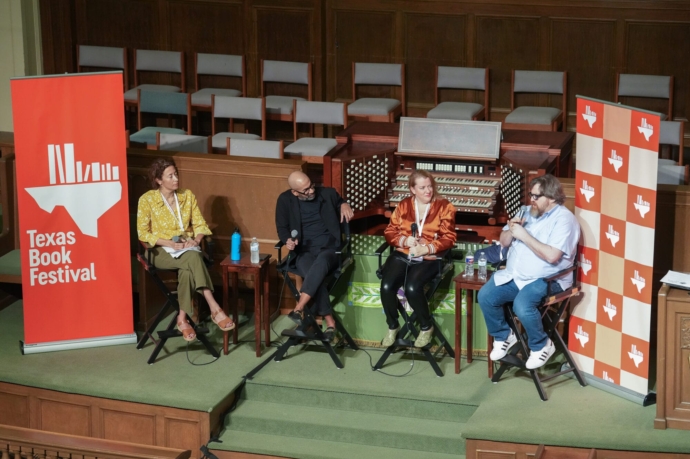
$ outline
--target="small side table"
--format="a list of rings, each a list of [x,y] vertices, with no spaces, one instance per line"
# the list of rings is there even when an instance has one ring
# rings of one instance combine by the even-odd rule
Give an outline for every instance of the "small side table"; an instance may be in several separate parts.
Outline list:
[[[455,284],[455,374],[460,373],[461,350],[462,332],[461,328],[462,298],[462,289],[466,289],[467,317],[467,339],[466,337],[467,359],[468,364],[472,362],[473,340],[473,292],[478,290],[491,278],[492,272],[487,272],[487,278],[483,280],[478,279],[478,271],[475,270],[473,276],[467,277],[462,273],[456,276],[453,280]],[[489,358],[489,377],[491,377],[493,372],[493,365]]]
[[[254,307],[256,356],[261,357],[261,339],[262,321],[264,331],[266,347],[270,346],[269,283],[268,268],[271,254],[261,254],[259,263],[251,263],[249,253],[237,261],[230,260],[229,255],[220,263],[223,286],[223,310],[229,315],[228,302],[228,278],[232,274],[232,293],[233,297],[232,308],[232,316],[237,326],[232,330],[233,336],[233,344],[237,344],[239,323],[238,312],[238,272],[246,273],[254,276]],[[228,331],[224,335],[223,351],[224,355],[228,354]],[[261,299],[261,288],[263,284],[263,309]]]

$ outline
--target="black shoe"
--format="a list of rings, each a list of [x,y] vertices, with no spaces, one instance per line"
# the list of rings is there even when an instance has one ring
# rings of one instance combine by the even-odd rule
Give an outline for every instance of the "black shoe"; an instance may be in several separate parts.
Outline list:
[[[323,333],[324,339],[329,342],[333,341],[335,337],[335,329],[332,327],[328,327]]]
[[[304,311],[302,310],[294,310],[288,313],[288,318],[289,318],[298,325],[302,325],[304,318]]]

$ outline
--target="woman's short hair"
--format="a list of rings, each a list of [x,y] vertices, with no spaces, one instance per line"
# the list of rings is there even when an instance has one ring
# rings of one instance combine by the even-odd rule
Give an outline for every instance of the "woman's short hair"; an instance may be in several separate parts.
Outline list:
[[[172,159],[168,158],[158,158],[153,162],[149,168],[148,175],[152,189],[158,189],[159,185],[156,180],[162,180],[162,177],[165,170],[166,169],[171,166],[175,167],[175,171],[177,171],[176,165]]]
[[[431,183],[433,194],[432,199],[435,199],[437,196],[437,186],[434,178],[430,172],[423,170],[414,170],[410,175],[408,181],[408,186],[411,190],[416,184],[416,181],[421,178],[422,179],[429,179]]]
[[[540,193],[550,199],[553,199],[556,203],[560,205],[564,204],[566,197],[561,184],[557,178],[550,174],[548,174],[535,178],[529,183],[530,191],[537,183],[540,187]]]

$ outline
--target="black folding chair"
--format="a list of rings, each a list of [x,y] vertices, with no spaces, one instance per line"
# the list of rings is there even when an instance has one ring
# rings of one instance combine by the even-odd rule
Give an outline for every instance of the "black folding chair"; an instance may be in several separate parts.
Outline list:
[[[159,273],[177,273],[178,269],[161,269],[154,266],[152,252],[148,250],[149,245],[140,241],[137,259],[151,276],[154,282],[165,296],[166,301],[161,309],[155,317],[152,323],[137,343],[137,350],[141,350],[150,338],[156,345],[148,360],[148,364],[153,364],[168,339],[183,336],[175,327],[180,308],[176,291],[171,291],[161,277]],[[206,327],[195,323],[190,315],[187,315],[188,321],[195,331],[197,338],[215,359],[220,356],[219,351],[215,349],[209,341],[206,335],[209,331]],[[203,246],[204,262],[208,268],[213,265],[213,241],[209,238],[205,238]],[[154,331],[158,325],[170,312],[174,312],[165,330],[158,331],[158,341],[154,337]]]
[[[397,334],[395,342],[388,347],[374,367],[374,371],[381,369],[390,355],[394,353],[400,348],[409,348],[414,346],[414,342],[420,331],[416,328],[417,316],[416,311],[408,315],[402,303],[398,302],[398,310],[405,322]],[[440,328],[432,316],[433,334],[432,340],[420,350],[438,377],[444,376],[436,360],[436,355],[444,348],[451,358],[455,357],[454,349],[442,333]],[[453,264],[451,250],[447,250],[437,254],[436,263],[437,274],[429,282],[425,287],[426,291],[425,295],[429,303],[442,280],[453,271]],[[380,280],[383,276],[383,267],[382,256],[388,247],[393,254],[394,247],[384,243],[376,251],[379,261],[379,267],[376,273]],[[430,352],[434,344],[434,338],[438,345],[435,353]]]
[[[517,337],[518,341],[504,358],[500,360],[500,367],[493,375],[492,382],[497,383],[505,371],[512,367],[529,371],[540,397],[542,401],[549,400],[542,383],[559,376],[573,372],[581,387],[587,386],[586,382],[568,350],[567,346],[557,328],[568,309],[571,299],[580,294],[580,284],[577,278],[577,269],[578,265],[577,260],[572,267],[558,272],[544,279],[548,284],[547,294],[542,303],[538,308],[541,314],[545,333],[553,342],[557,350],[563,353],[568,366],[563,366],[561,370],[553,374],[545,375],[540,375],[538,369],[528,370],[525,365],[529,355],[529,349],[527,345],[527,335],[520,327],[518,318],[513,311],[512,302],[506,303],[503,307],[506,321]],[[573,283],[570,288],[560,293],[550,294],[556,280],[568,273],[573,273]]]
[[[304,318],[301,325],[294,329],[284,329],[280,335],[288,338],[275,352],[244,377],[251,380],[255,375],[271,361],[281,362],[290,347],[295,346],[306,341],[320,341],[330,356],[338,370],[344,367],[332,344],[324,335],[309,307],[304,307]],[[340,249],[336,252],[340,257],[339,267],[326,279],[326,287],[329,293],[333,290],[344,273],[354,265],[350,240],[349,224],[344,221],[341,225],[342,240]],[[282,258],[281,248],[285,245],[281,240],[275,247],[278,251],[277,272],[282,275],[285,283],[291,291],[297,302],[301,296],[289,274],[292,273],[298,275],[293,259],[289,256]],[[335,321],[337,330],[341,337],[338,346],[347,347],[357,351],[359,348],[340,320],[337,313],[333,310],[333,317]]]

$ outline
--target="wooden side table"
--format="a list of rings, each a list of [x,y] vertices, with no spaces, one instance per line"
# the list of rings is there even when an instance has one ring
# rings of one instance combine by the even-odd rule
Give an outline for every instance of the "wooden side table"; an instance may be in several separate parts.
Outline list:
[[[478,271],[475,270],[473,276],[467,277],[462,273],[456,276],[453,280],[455,284],[455,373],[460,374],[461,349],[462,333],[461,327],[462,299],[462,289],[466,289],[467,317],[467,339],[466,337],[467,359],[468,364],[472,362],[473,340],[473,292],[478,290],[491,278],[492,272],[487,272],[487,278],[483,280],[478,279]],[[487,349],[487,356],[489,364],[489,378],[493,373],[493,365],[488,355]]]
[[[223,286],[223,310],[229,315],[228,300],[229,275],[232,276],[233,301],[232,306],[232,317],[236,324],[233,334],[233,344],[237,344],[239,323],[238,314],[238,272],[246,273],[254,276],[254,308],[255,330],[255,348],[257,357],[261,357],[261,330],[263,321],[263,327],[266,347],[270,346],[269,290],[269,283],[268,268],[271,254],[260,254],[260,262],[255,264],[250,262],[250,255],[246,254],[237,261],[230,260],[229,255],[220,263]],[[224,332],[223,354],[228,355],[228,332]],[[261,300],[261,288],[263,284],[263,304]]]

